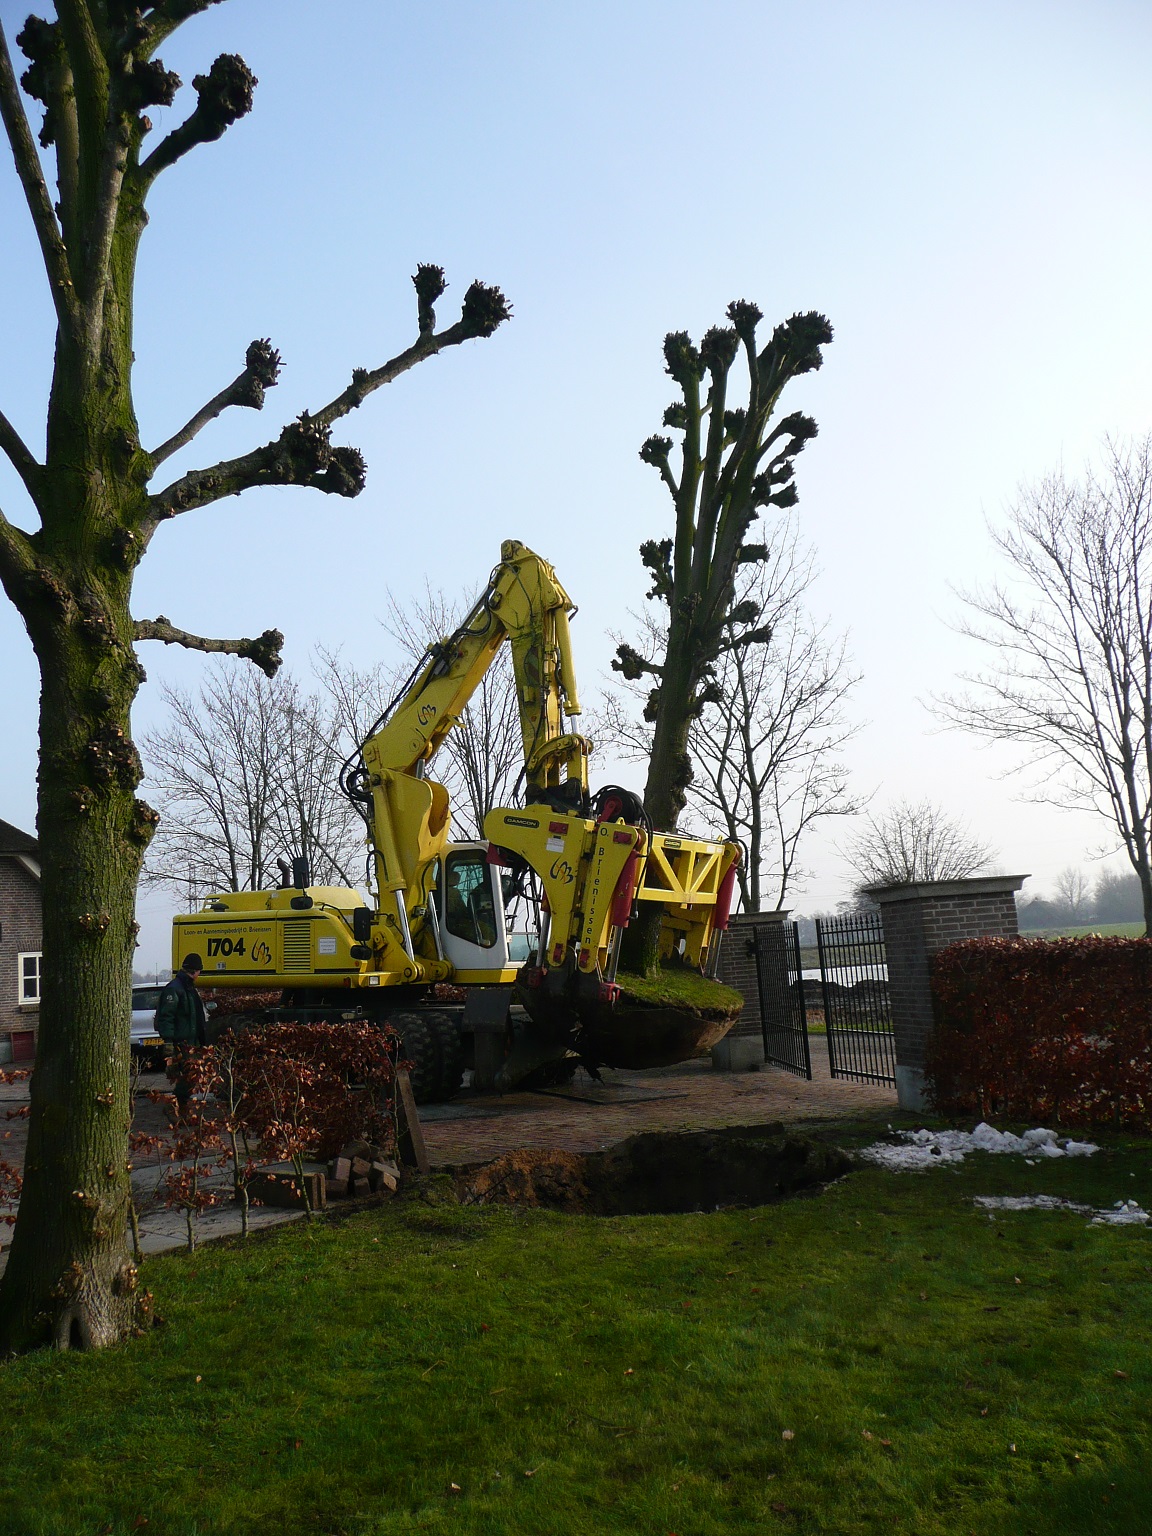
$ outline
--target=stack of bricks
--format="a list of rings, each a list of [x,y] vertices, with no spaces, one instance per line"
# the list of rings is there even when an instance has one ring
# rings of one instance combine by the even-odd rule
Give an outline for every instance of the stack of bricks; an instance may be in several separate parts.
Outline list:
[[[1014,937],[1018,932],[1015,894],[1027,876],[996,876],[952,881],[870,888],[869,894],[881,906],[895,1043],[897,1090],[901,1109],[924,1109],[924,1068],[927,1046],[934,1028],[930,982],[930,961],[933,954],[954,942],[979,937]]]

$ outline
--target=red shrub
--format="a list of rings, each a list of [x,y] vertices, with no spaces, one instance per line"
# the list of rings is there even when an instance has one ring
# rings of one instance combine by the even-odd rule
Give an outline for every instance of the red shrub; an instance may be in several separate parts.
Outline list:
[[[1152,939],[1086,937],[1070,939],[975,939],[951,945],[933,956],[931,980],[937,1029],[926,1068],[930,1095],[944,1112],[995,1112],[1072,1124],[1113,1123],[1152,1130]]]
[[[222,1038],[216,1052],[226,1058],[237,1089],[237,1118],[269,1154],[284,1159],[300,1156],[331,1157],[350,1140],[362,1139],[389,1147],[395,1134],[390,1110],[396,1032],[360,1020],[336,1023],[280,1023],[255,1027]]]
[[[235,988],[214,988],[207,986],[198,988],[202,998],[206,1003],[210,1001],[216,1004],[213,1017],[217,1023],[225,1019],[241,1015],[260,1015],[264,1009],[279,1006],[281,995],[280,990],[250,990]]]

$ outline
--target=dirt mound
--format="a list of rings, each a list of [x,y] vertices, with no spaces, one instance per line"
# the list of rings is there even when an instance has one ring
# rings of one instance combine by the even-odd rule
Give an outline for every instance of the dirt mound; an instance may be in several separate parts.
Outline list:
[[[470,1176],[463,1191],[464,1203],[512,1204],[531,1207],[545,1207],[572,1212],[586,1212],[589,1208],[589,1191],[585,1178],[586,1157],[565,1152],[520,1150],[504,1155]]]
[[[460,1194],[466,1203],[512,1204],[602,1215],[673,1213],[772,1203],[824,1184],[851,1170],[851,1159],[838,1148],[822,1145],[800,1134],[763,1136],[754,1127],[720,1131],[641,1133],[603,1152],[584,1155],[547,1151],[516,1151],[467,1176]]]

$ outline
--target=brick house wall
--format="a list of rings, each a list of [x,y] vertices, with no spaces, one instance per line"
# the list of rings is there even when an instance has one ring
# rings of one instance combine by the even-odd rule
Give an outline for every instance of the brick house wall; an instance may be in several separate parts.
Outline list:
[[[7,1057],[11,1030],[34,1028],[38,1022],[39,1004],[20,1002],[20,955],[40,952],[42,945],[41,896],[37,857],[38,847],[33,838],[0,820],[0,1046]]]
[[[929,966],[932,955],[952,943],[975,937],[1012,937],[1018,933],[1015,894],[1027,876],[1000,876],[869,889],[882,914],[895,1044],[897,1089],[901,1108],[926,1108],[923,1087],[927,1046],[934,1029]]]

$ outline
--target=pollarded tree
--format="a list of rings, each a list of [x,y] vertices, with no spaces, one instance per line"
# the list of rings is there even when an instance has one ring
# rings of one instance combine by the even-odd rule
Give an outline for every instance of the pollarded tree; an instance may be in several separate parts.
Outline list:
[[[30,62],[21,84],[45,108],[40,143],[55,156],[56,196],[51,195],[0,26],[0,108],[55,306],[56,342],[43,460],[0,414],[0,440],[39,515],[39,528],[27,534],[0,513],[0,580],[27,627],[42,674],[38,824],[43,871],[44,977],[23,1199],[0,1295],[0,1353],[54,1339],[61,1347],[108,1344],[138,1325],[143,1310],[126,1245],[128,1090],[127,997],[135,935],[133,891],[157,815],[134,794],[142,772],[130,731],[130,709],[143,677],[133,646],[143,638],[246,657],[273,674],[283,637],[271,629],[256,639],[214,640],[188,633],[163,618],[136,620],[130,602],[134,574],[156,530],[168,519],[257,486],[296,485],[353,497],[363,488],[365,465],[357,450],[331,443],[332,427],[379,387],[443,348],[492,333],[509,313],[500,291],[475,283],[467,290],[459,320],[437,332],[434,305],[445,288],[442,270],[426,264],[417,270],[418,334],[412,345],[375,369],[357,368],[341,394],[247,454],[155,484],[160,467],[228,406],[261,407],[280,370],[280,357],[267,341],[253,342],[237,377],[157,448],[141,446],[132,389],[134,269],[150,192],[159,177],[197,146],[216,139],[250,110],[255,79],[241,58],[225,54],[192,81],[198,101],[184,121],[163,136],[153,135],[148,109],[174,102],[181,82],[155,54],[183,23],[219,0],[56,0],[54,20],[28,19],[17,41]]]
[[[654,679],[644,714],[654,727],[644,802],[654,826],[673,831],[684,808],[692,773],[689,738],[694,720],[717,693],[715,664],[726,651],[765,642],[771,633],[759,623],[755,602],[735,602],[737,573],[742,565],[767,560],[767,545],[747,538],[763,507],[792,507],[798,499],[793,481],[795,456],[817,432],[816,422],[797,412],[772,423],[783,390],[792,379],[822,366],[822,346],[832,341],[832,325],[818,312],[795,315],[777,327],[762,348],[756,331],[763,314],[755,304],[741,300],[728,305],[729,326],[708,329],[697,348],[685,332],[668,333],[664,342],[665,368],[680,388],[681,398],[666,409],[663,424],[682,433],[679,474],[672,468],[672,439],[652,436],[641,447],[641,459],[657,468],[674,502],[674,536],[645,542],[639,553],[653,581],[649,595],[667,605],[666,643],[661,654],[646,656],[625,643],[612,663],[629,680]],[[625,961],[629,969],[648,972],[656,965],[659,913],[644,914],[629,930]],[[733,367],[741,354],[748,377],[739,403],[730,406]]]
[[[829,817],[857,815],[865,802],[851,791],[842,751],[860,728],[845,716],[846,698],[859,679],[848,657],[846,639],[812,617],[804,601],[816,574],[811,552],[802,547],[794,514],[768,526],[768,560],[742,567],[737,580],[736,602],[754,602],[757,629],[771,632],[768,641],[724,650],[715,664],[716,693],[693,721],[688,738],[694,773],[688,788],[689,825],[742,844],[746,857],[737,868],[741,905],[749,913],[783,906],[787,894],[804,878],[799,852],[814,824]],[[626,696],[606,695],[603,726],[623,756],[646,761],[651,752],[652,726],[635,718],[632,702],[643,703],[643,682],[625,684]],[[650,609],[645,622],[645,650],[654,655],[663,649],[665,637]]]

